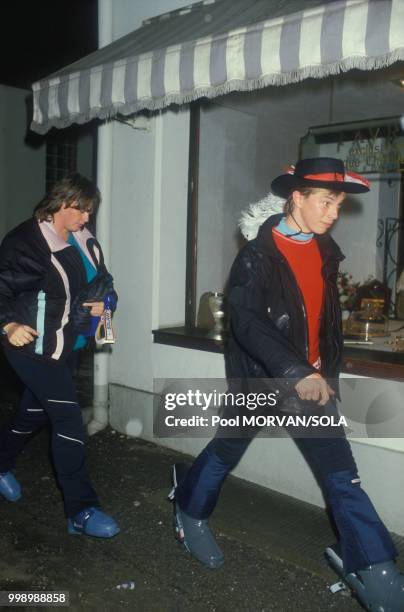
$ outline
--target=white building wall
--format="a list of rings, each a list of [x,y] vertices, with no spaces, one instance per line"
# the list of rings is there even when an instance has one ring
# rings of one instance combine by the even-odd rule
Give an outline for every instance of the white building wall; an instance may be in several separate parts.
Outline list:
[[[113,131],[111,254],[111,268],[121,298],[115,321],[118,340],[111,353],[110,382],[111,401],[110,418],[112,427],[124,432],[133,432],[134,419],[139,418],[143,421],[143,437],[174,447],[195,456],[207,441],[199,439],[181,439],[159,440],[152,437],[152,402],[153,378],[178,377],[218,378],[225,375],[222,355],[153,344],[151,331],[154,327],[182,322],[184,314],[185,276],[186,210],[188,155],[189,113],[184,108],[181,112],[168,110],[151,119],[151,132],[145,132],[114,122]],[[323,505],[321,493],[309,469],[299,456],[293,442],[288,439],[260,439],[253,442],[235,473],[252,481],[315,504]],[[402,510],[404,503],[404,453],[354,443],[354,448],[363,481],[389,527],[404,536],[404,522]],[[114,39],[139,26],[142,19],[181,6],[183,1],[156,0],[152,2],[121,0],[112,4]],[[282,160],[282,165],[293,160]]]
[[[30,135],[30,140],[26,141],[27,135],[28,114],[27,101],[30,95],[27,90],[0,85],[0,239],[9,230],[30,216],[35,205],[43,195],[45,184],[45,145],[40,143],[39,137]]]
[[[113,139],[112,221],[111,252],[111,265],[118,293],[121,297],[115,321],[118,341],[113,351],[111,362],[111,381],[142,389],[151,390],[152,384],[151,339],[152,320],[153,268],[153,175],[155,160],[155,140],[154,133],[148,134],[136,131],[125,125],[116,124],[114,128]]]
[[[152,328],[184,321],[185,259],[188,155],[189,137],[189,112],[184,110],[157,115],[151,120],[149,132],[134,129],[126,125],[114,122],[113,133],[111,266],[119,293],[123,297],[115,319],[118,341],[112,354],[110,375],[112,382],[150,391],[153,387]],[[112,3],[112,26],[113,40],[139,27],[144,19],[184,6],[183,0],[151,0],[146,3],[139,0],[122,0]],[[101,24],[103,3],[99,3],[101,11],[99,18]]]

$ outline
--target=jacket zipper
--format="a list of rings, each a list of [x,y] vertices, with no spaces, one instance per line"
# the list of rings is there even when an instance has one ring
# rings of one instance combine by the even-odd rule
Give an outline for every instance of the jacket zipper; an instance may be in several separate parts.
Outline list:
[[[324,334],[324,314],[326,297],[327,287],[327,277],[325,271],[326,264],[326,260],[324,260],[322,266],[321,271],[321,275],[323,282],[323,289],[321,309],[321,320],[319,332],[319,341],[320,363],[320,370],[322,365],[321,346],[321,334]]]
[[[286,259],[282,258],[282,262],[288,269],[291,277],[297,289],[298,294],[300,298],[303,315],[304,323],[304,336],[305,350],[306,358],[308,361],[309,353],[308,338],[308,334],[307,315],[304,302],[303,295],[298,284],[291,268],[289,264]]]
[[[332,339],[335,349],[336,355],[333,360],[331,364],[329,364],[331,368],[334,368],[336,363],[340,360],[341,354],[340,347],[336,339],[333,328],[335,323],[335,308],[338,308],[338,305],[332,303],[331,313],[330,332],[332,335]],[[328,277],[325,273],[326,263],[327,263],[327,259],[323,262],[322,273],[323,271],[324,287],[323,299],[322,310],[322,318],[323,316],[324,305],[326,290],[327,292]]]
[[[306,360],[307,359],[308,361],[309,355],[309,346],[308,341],[309,343],[308,332],[307,315],[304,302],[303,296],[299,287],[296,282],[297,287],[300,295],[303,314],[304,320],[305,343]]]

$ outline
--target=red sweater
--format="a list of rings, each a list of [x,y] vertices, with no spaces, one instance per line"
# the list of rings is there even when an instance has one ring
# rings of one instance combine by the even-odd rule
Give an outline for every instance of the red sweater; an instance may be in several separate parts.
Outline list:
[[[316,240],[312,239],[305,241],[300,241],[294,240],[283,235],[274,228],[273,233],[274,240],[277,247],[289,264],[295,277],[303,297],[307,318],[308,330],[309,352],[308,359],[311,364],[316,365],[320,356],[319,343],[320,319],[323,299],[324,285],[321,271],[322,265],[322,261]]]

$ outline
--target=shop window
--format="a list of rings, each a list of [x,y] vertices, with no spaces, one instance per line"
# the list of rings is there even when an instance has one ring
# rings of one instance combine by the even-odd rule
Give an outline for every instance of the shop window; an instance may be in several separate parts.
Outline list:
[[[301,143],[301,152],[303,157],[318,156],[330,156],[343,158],[347,169],[365,176],[370,182],[371,188],[369,193],[347,199],[342,207],[339,220],[332,229],[332,235],[347,256],[340,268],[352,277],[352,283],[363,283],[368,279],[375,279],[383,283],[389,290],[389,307],[385,312],[394,318],[397,309],[396,296],[399,290],[399,279],[404,270],[404,182],[403,178],[404,162],[404,131],[401,125],[401,118],[397,116],[340,124],[312,127]]]
[[[271,180],[300,157],[329,156],[343,159],[348,169],[363,174],[371,181],[371,189],[368,194],[347,198],[338,221],[330,231],[346,256],[341,269],[352,276],[352,283],[362,284],[371,278],[386,284],[391,291],[390,316],[394,318],[397,284],[404,267],[403,199],[404,135],[402,111],[403,89],[397,86],[396,72],[404,69],[401,64],[393,70],[386,70],[364,75],[354,73],[338,78],[227,96],[195,105],[192,112],[189,210],[186,326],[204,327],[204,296],[213,292],[226,293],[226,284],[232,261],[244,241],[238,225],[242,212],[252,203],[257,203],[269,193]]]
[[[268,195],[272,178],[282,173],[299,158],[321,155],[342,158],[349,169],[365,175],[371,182],[371,192],[362,196],[348,198],[339,220],[331,230],[346,257],[341,270],[352,277],[352,284],[362,284],[371,277],[388,285],[391,291],[390,317],[396,315],[396,297],[400,277],[404,283],[404,245],[403,212],[404,185],[402,175],[404,159],[403,92],[398,76],[404,73],[404,62],[399,62],[391,68],[370,72],[351,71],[345,75],[316,80],[312,79],[283,87],[270,87],[251,92],[235,93],[211,100],[202,100],[191,105],[185,324],[169,334],[167,330],[156,330],[154,335],[167,331],[166,339],[156,340],[183,346],[193,346],[178,336],[211,339],[210,346],[201,342],[195,348],[214,350],[220,334],[224,340],[227,333],[217,334],[212,316],[212,308],[217,308],[214,293],[226,294],[226,286],[231,265],[244,240],[238,225],[242,212]]]

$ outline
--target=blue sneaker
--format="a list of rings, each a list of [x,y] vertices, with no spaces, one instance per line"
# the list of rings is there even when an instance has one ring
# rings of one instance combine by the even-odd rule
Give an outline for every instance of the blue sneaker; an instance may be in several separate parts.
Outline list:
[[[17,480],[11,472],[4,473],[0,473],[0,495],[4,496],[8,501],[15,502],[21,498],[21,487]]]
[[[96,537],[105,538],[110,538],[118,534],[120,530],[114,519],[113,519],[97,508],[93,507],[89,507],[81,511],[73,518],[68,520],[68,534],[75,535],[83,534]]]

